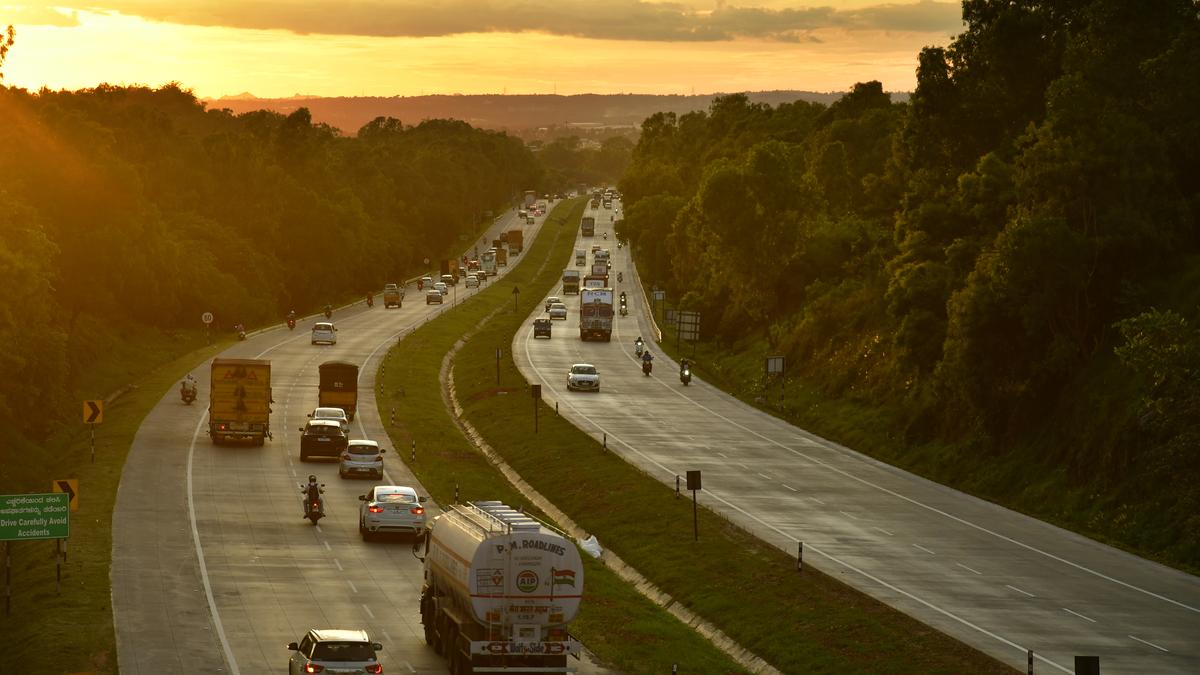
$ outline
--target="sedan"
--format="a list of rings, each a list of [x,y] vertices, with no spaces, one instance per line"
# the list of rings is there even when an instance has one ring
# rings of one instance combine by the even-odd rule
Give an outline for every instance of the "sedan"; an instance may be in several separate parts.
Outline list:
[[[443,296],[441,292],[435,289],[426,292],[426,304],[443,304]]]
[[[378,442],[367,440],[350,440],[345,450],[341,455],[341,460],[339,468],[339,477],[360,476],[382,479],[384,466],[382,455],[386,450],[379,448]]]
[[[324,343],[332,345],[337,343],[336,329],[333,323],[327,322],[318,322],[313,326],[311,337],[311,344],[315,345],[319,343]]]
[[[308,414],[308,418],[315,420],[333,420],[338,421],[344,431],[349,434],[349,418],[345,410],[339,407],[318,407],[312,412]]]
[[[598,392],[600,389],[600,377],[598,371],[594,365],[588,364],[573,364],[568,374],[567,385],[568,391],[584,390],[585,391],[594,391]]]
[[[465,283],[466,288],[479,288],[479,278],[473,275],[467,275]]]
[[[435,290],[439,291],[443,296],[447,295],[449,291],[449,286],[445,282],[439,281],[440,282],[435,282],[433,286]]]
[[[367,494],[359,496],[360,510],[359,530],[364,542],[375,534],[389,532],[415,535],[424,531],[426,524],[426,513],[422,504],[427,501],[428,497],[419,497],[415,489],[403,486],[381,485],[375,487]]]
[[[550,306],[549,311],[549,319],[559,319],[566,320],[568,312],[566,305],[560,302]]]
[[[559,296],[549,296],[546,300],[544,305],[545,311],[549,311],[552,305],[563,302]]]

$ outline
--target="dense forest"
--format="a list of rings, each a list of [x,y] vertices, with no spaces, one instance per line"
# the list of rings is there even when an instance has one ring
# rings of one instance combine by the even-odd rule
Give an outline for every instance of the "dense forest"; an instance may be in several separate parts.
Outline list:
[[[544,183],[548,188],[566,192],[584,187],[614,184],[628,166],[634,145],[633,141],[623,136],[612,136],[597,142],[571,135],[557,138],[547,143],[529,143],[544,170]]]
[[[1039,485],[1040,497],[1070,491],[1082,528],[1192,569],[1200,567],[1200,20],[1192,0],[965,0],[964,30],[948,47],[927,47],[919,55],[918,86],[908,102],[893,102],[876,81],[859,84],[832,105],[802,102],[767,107],[739,95],[718,98],[706,112],[648,118],[620,185],[628,210],[617,231],[633,244],[644,280],[664,288],[679,306],[701,311],[705,338],[732,351],[759,347],[788,356],[791,372],[832,399],[855,399],[896,419],[891,460],[939,447],[938,462],[923,471],[988,496],[1011,496]],[[1032,512],[1062,503],[1025,493],[1023,506]]]
[[[213,311],[220,330],[278,320],[291,308],[304,313],[411,275],[478,232],[480,222],[540,180],[541,168],[521,140],[454,121],[430,120],[410,127],[393,118],[378,118],[348,137],[313,121],[305,108],[288,114],[210,110],[177,85],[156,89],[105,86],[75,92],[29,91],[0,87],[0,284],[7,298],[0,306],[0,427],[36,440],[61,420],[47,411],[61,411],[74,422],[78,404],[72,388],[77,377],[129,325],[165,332],[198,329],[202,312]]]

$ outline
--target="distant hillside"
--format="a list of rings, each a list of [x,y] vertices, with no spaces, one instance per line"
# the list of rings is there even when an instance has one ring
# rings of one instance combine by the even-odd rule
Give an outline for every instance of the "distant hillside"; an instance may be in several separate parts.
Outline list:
[[[408,97],[344,97],[328,98],[305,96],[282,98],[257,98],[248,94],[204,100],[210,108],[227,108],[236,113],[265,109],[287,114],[301,107],[309,108],[314,122],[324,122],[350,135],[375,117],[388,116],[399,119],[406,124],[415,124],[425,119],[448,118],[463,120],[477,127],[518,132],[540,128],[576,126],[582,130],[600,127],[638,127],[645,118],[657,112],[685,113],[698,110],[707,110],[717,94],[687,96],[679,95],[605,95],[589,94],[569,96],[549,95],[443,95]],[[842,96],[844,92],[768,91],[747,94],[751,102],[776,105],[801,100],[830,104]],[[907,93],[893,94],[893,100],[907,100]]]

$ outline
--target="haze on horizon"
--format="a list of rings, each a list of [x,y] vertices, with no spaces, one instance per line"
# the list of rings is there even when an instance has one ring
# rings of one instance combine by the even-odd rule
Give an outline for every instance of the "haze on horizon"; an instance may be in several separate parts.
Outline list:
[[[259,97],[316,96],[410,96],[424,94],[543,94],[620,93],[675,94],[778,90],[842,91],[861,81],[880,80],[887,91],[912,91],[920,48],[945,44],[963,28],[960,3],[929,0],[834,0],[807,2],[776,0],[648,2],[633,0],[447,0],[443,2],[412,0],[96,0],[77,6],[63,0],[0,5],[0,27],[13,23],[18,37],[6,63],[4,84],[32,89],[80,89],[102,84],[159,86],[173,81],[207,99],[247,92]]]

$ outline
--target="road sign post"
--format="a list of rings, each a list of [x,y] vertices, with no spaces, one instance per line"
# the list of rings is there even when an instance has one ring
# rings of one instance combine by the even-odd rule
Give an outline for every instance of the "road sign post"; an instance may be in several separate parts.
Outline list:
[[[61,539],[69,536],[70,496],[65,493],[36,493],[32,494],[0,495],[0,541],[22,541],[46,539]]]
[[[686,488],[692,491],[693,495],[693,514],[694,536],[694,541],[698,542],[698,522],[697,491],[701,489],[701,470],[688,470],[686,473]]]
[[[210,327],[214,319],[213,313],[207,311],[202,314],[201,319],[205,326],[205,330],[206,344],[210,342]]]
[[[495,352],[496,362],[496,386],[499,387],[500,385],[500,362],[501,358],[502,350],[501,348],[496,348]]]

